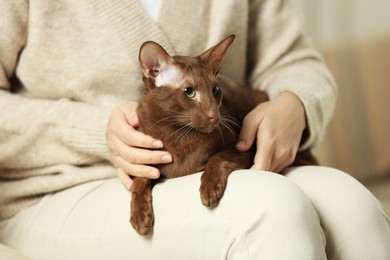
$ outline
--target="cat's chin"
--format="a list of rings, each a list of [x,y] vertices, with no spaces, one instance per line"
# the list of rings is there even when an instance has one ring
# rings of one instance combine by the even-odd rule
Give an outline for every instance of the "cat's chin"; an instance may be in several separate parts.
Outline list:
[[[218,125],[209,125],[211,126],[205,127],[197,128],[198,131],[205,134],[209,134],[215,130],[217,129]]]

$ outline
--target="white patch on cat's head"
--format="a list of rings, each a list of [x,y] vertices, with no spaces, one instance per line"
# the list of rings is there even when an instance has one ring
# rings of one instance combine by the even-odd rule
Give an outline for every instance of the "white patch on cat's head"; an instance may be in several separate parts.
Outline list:
[[[180,86],[184,83],[184,79],[183,75],[179,69],[176,67],[172,66],[160,72],[155,79],[155,85],[156,87],[167,86],[179,87]]]

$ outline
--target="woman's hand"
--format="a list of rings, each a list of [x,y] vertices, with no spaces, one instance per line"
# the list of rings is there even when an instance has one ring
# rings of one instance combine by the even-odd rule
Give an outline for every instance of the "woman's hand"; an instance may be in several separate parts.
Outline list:
[[[110,116],[107,129],[107,143],[111,156],[112,162],[117,169],[118,177],[126,188],[130,189],[132,182],[131,176],[135,176],[154,179],[158,178],[160,174],[159,170],[149,165],[167,163],[173,161],[171,156],[167,151],[155,150],[163,147],[162,142],[142,133],[136,129],[139,125],[139,121],[136,113],[137,103],[135,102],[130,102],[115,109]]]
[[[305,111],[303,105],[298,97],[294,94],[290,92],[283,92],[276,98],[270,101],[260,104],[255,108],[245,117],[236,148],[241,151],[248,151],[256,138],[257,149],[252,169],[280,172],[294,161],[299,147],[303,131],[306,126]]]

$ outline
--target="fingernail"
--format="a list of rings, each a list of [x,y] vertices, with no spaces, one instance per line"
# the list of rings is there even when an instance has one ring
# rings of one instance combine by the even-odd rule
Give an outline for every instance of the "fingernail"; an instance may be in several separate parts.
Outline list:
[[[156,170],[152,170],[148,173],[151,178],[158,178],[158,171]]]
[[[159,148],[163,147],[163,145],[161,141],[156,141],[152,142],[152,145],[157,148]]]
[[[163,155],[161,158],[162,162],[166,162],[167,163],[172,162],[172,158],[171,155],[167,154]]]

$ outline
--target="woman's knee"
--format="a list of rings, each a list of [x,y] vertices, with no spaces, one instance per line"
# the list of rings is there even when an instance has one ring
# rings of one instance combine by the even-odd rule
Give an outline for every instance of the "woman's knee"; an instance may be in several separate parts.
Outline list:
[[[310,202],[300,188],[283,176],[278,174],[268,172],[245,170],[233,172],[229,179],[225,194],[217,208],[221,206],[222,211],[225,207],[229,207],[235,212],[231,215],[237,216],[236,222],[241,222],[242,232],[248,241],[253,240],[268,244],[266,241],[278,241],[275,245],[287,245],[283,251],[279,252],[281,259],[315,259],[325,259],[324,247],[325,241],[317,213],[312,206]],[[260,247],[262,251],[259,254],[272,250],[278,250],[272,247],[268,248]]]
[[[379,201],[375,198],[371,192],[359,182],[351,176],[344,172],[333,168],[318,166],[306,166],[293,169],[287,173],[287,178],[293,182],[303,190],[318,210],[324,209],[328,211],[338,212],[343,211],[349,212],[354,215],[357,214],[364,215],[373,211],[371,210],[380,210],[381,208]],[[347,217],[352,218],[352,216]]]
[[[325,167],[309,166],[296,168],[287,173],[287,178],[298,185],[306,194],[319,214],[321,219],[321,223],[327,237],[327,252],[330,259],[388,259],[390,252],[387,245],[390,244],[390,223],[380,203],[368,189],[348,174],[336,169]]]
[[[291,215],[300,214],[312,208],[310,202],[300,188],[283,176],[278,174],[263,171],[241,170],[233,172],[229,179],[224,196],[222,200],[228,203],[234,202],[244,206],[248,206],[253,213],[256,209],[260,210],[273,211],[281,214],[282,215],[286,214]]]
[[[311,224],[315,223],[319,223],[317,214],[309,200],[300,188],[282,175],[268,172],[254,171],[249,170],[241,172],[241,176],[236,176],[239,181],[235,181],[234,176],[230,184],[232,189],[236,188],[235,186],[241,185],[246,190],[240,193],[238,190],[231,192],[234,194],[241,194],[238,196],[244,196],[252,204],[251,211],[254,212],[259,211],[260,215],[265,213],[274,223],[279,222],[279,225],[306,225],[310,222]],[[243,175],[247,175],[245,179]],[[240,182],[245,182],[244,184]]]

